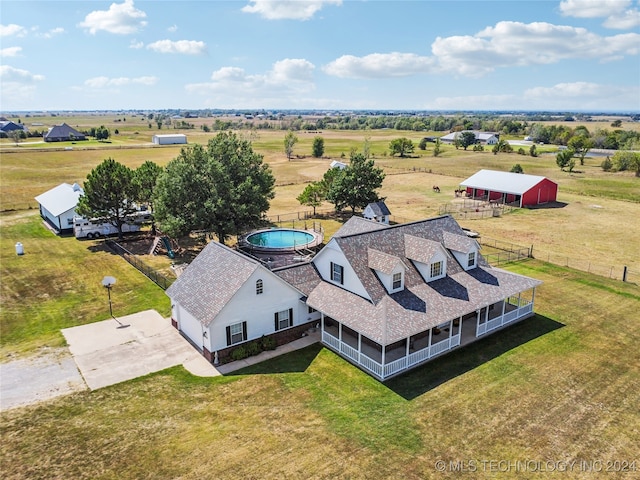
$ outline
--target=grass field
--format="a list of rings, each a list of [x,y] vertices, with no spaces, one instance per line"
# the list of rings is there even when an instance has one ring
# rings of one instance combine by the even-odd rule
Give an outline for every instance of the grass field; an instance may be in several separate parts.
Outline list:
[[[557,478],[558,471],[505,473],[480,462],[597,462],[634,461],[638,469],[640,382],[638,375],[640,332],[630,324],[640,304],[640,288],[529,260],[508,269],[544,280],[536,295],[536,316],[382,385],[326,349],[314,346],[224,378],[194,378],[179,367],[97,391],[80,393],[1,414],[3,479],[225,478],[378,478],[401,479],[460,478],[449,466],[474,462],[480,467],[468,478]],[[566,478],[594,478],[576,465]],[[435,468],[438,460],[446,461],[444,473]],[[614,475],[606,478],[634,478],[633,475]]]

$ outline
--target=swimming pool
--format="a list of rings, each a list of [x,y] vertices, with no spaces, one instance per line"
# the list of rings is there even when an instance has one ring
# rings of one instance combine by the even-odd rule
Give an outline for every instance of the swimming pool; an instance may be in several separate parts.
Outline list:
[[[287,229],[271,229],[252,233],[247,236],[246,241],[253,247],[258,247],[262,249],[289,250],[308,247],[316,242],[316,235],[303,230]]]

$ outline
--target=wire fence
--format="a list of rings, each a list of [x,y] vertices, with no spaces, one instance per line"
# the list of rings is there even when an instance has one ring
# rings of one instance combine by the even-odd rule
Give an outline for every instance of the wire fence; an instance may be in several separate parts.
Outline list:
[[[496,266],[511,262],[525,259],[530,257],[530,248],[495,239],[480,237],[479,242],[483,248],[490,249],[490,252],[481,254],[489,264]]]
[[[112,240],[106,240],[105,243],[108,248],[113,252],[121,256],[129,263],[141,272],[164,290],[165,290],[172,284],[175,279],[169,278],[155,270],[143,262],[135,255],[118,243]]]

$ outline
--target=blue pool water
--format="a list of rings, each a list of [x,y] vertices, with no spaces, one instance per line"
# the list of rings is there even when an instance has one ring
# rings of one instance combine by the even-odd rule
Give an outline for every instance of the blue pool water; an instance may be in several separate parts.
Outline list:
[[[312,234],[300,230],[274,229],[249,235],[246,240],[253,245],[262,247],[273,248],[287,248],[302,247],[313,241],[314,237]]]

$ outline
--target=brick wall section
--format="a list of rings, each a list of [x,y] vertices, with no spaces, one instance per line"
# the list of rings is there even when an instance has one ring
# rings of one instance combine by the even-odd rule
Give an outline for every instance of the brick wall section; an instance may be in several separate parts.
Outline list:
[[[320,321],[318,319],[310,322],[300,325],[269,335],[264,336],[266,337],[275,338],[277,346],[280,346],[289,343],[294,340],[301,338],[303,333],[312,328]],[[254,340],[235,345],[218,351],[218,359],[221,364],[227,363],[231,361],[230,355],[234,349],[242,345],[246,345]],[[205,357],[211,362],[213,362],[213,354],[206,352]],[[207,357],[206,353],[208,353],[211,358]]]

